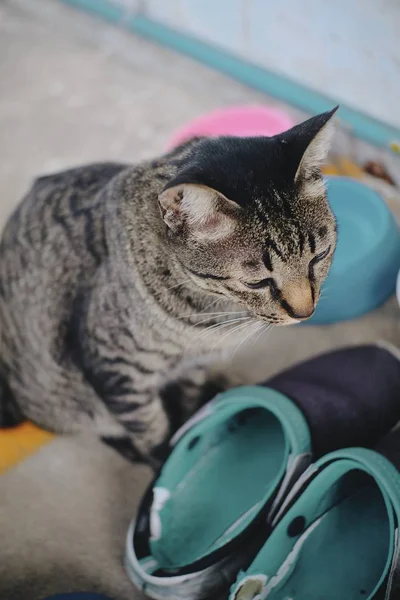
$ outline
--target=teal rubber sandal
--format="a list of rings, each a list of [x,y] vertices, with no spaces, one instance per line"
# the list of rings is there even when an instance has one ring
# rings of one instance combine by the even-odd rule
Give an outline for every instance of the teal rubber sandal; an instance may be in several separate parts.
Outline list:
[[[327,452],[351,445],[374,447],[400,419],[400,367],[398,351],[377,345],[368,345],[342,349],[322,355],[294,366],[276,376],[264,385],[240,388],[224,393],[198,413],[176,434],[171,443],[171,453],[158,478],[148,489],[140,507],[136,523],[131,523],[126,542],[126,569],[131,580],[151,598],[197,600],[218,597],[229,589],[241,569],[247,569],[264,546],[291,489],[311,459],[311,445],[315,460]],[[262,582],[267,576],[261,570]]]
[[[142,503],[136,524],[132,524],[127,540],[126,565],[130,578],[152,598],[209,598],[211,592],[229,588],[229,584],[245,562],[243,552],[255,554],[269,532],[268,520],[272,519],[289,488],[311,462],[311,444],[309,431],[304,417],[297,406],[280,393],[266,387],[250,386],[228,391],[209,404],[180,430],[172,440],[173,449],[158,478],[150,487]]]
[[[399,566],[400,474],[391,462],[375,451],[363,449],[348,449],[334,452],[320,459],[305,472],[292,489],[274,520],[275,529],[247,570],[241,573],[231,591],[230,600],[320,600],[396,600],[400,597]]]

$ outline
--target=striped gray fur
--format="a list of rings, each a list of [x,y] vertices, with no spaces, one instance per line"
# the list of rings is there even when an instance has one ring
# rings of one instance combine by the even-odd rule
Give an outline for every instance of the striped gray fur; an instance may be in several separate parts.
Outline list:
[[[190,180],[182,185],[181,174],[201,153],[210,153],[206,140],[193,140],[165,156],[133,166],[108,163],[89,165],[38,179],[8,222],[2,238],[0,250],[0,371],[3,383],[0,387],[0,420],[6,403],[13,405],[13,410],[47,429],[59,432],[91,430],[131,459],[139,457],[156,463],[171,432],[211,394],[212,386],[203,394],[213,347],[222,352],[265,323],[284,323],[293,320],[281,277],[299,280],[299,268],[306,273],[313,255],[330,244],[332,254],[336,237],[334,221],[320,186],[316,198],[307,198],[307,186],[314,188],[319,172],[301,174],[296,185],[296,196],[292,200],[279,188],[268,183],[268,202],[258,194],[252,206],[237,207],[241,212],[233,216],[222,203],[230,202],[229,210],[236,211],[236,200],[226,200],[223,190]],[[206,195],[207,212],[214,205],[215,214],[191,215],[176,207],[186,196],[198,192]],[[250,279],[276,278],[268,290],[251,290],[242,282]],[[328,267],[324,266],[311,284],[317,297]],[[314,254],[308,246],[309,235],[313,235]],[[220,235],[214,228],[227,226],[226,233]],[[220,154],[224,155],[225,141],[221,138]],[[250,272],[242,271],[250,261]]]

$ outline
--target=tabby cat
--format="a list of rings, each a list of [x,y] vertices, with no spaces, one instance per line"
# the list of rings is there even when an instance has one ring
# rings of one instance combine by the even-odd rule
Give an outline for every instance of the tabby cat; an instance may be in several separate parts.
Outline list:
[[[161,157],[135,166],[108,163],[84,166],[37,179],[32,188],[8,222],[0,245],[0,315],[1,337],[0,368],[0,421],[26,417],[43,427],[57,432],[91,430],[126,456],[157,463],[174,428],[188,416],[204,398],[202,391],[207,379],[206,364],[214,349],[224,351],[264,324],[285,325],[311,317],[319,297],[321,285],[328,272],[336,242],[336,223],[328,204],[320,166],[329,149],[335,109],[312,118],[275,137],[194,139]],[[173,380],[173,395],[161,391]]]

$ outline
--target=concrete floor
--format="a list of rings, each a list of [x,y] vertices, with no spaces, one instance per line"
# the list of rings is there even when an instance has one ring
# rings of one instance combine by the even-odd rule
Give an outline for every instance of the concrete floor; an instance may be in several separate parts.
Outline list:
[[[0,13],[0,227],[36,175],[73,165],[102,159],[133,161],[162,151],[173,130],[192,117],[217,106],[266,100],[262,96],[222,76],[179,56],[115,29],[52,0],[2,0]],[[0,479],[0,600],[40,600],[47,594],[81,589],[102,591],[120,600],[137,598],[121,567],[125,531],[150,475],[144,467],[132,467],[94,439],[60,438]],[[386,306],[359,320],[330,327],[306,327],[275,330],[259,342],[256,348],[238,353],[233,364],[227,365],[245,380],[256,381],[302,358],[333,347],[378,339],[400,344],[400,322],[397,304],[393,299]]]

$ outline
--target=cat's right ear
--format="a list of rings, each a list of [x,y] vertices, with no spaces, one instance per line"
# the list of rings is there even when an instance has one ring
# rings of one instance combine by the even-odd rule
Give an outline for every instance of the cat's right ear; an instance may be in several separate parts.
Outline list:
[[[305,122],[298,126],[300,139],[302,138],[307,145],[296,171],[295,182],[301,177],[308,178],[317,169],[319,169],[327,157],[330,149],[335,129],[334,122],[334,116],[339,107],[337,106],[332,110],[313,117]]]
[[[237,222],[237,213],[241,210],[239,206],[215,190],[206,186],[195,184],[180,184],[163,190],[159,197],[159,201],[162,217],[168,228],[174,233],[178,233],[185,228],[194,238],[216,240],[226,236],[233,232]]]
[[[287,131],[277,135],[276,139],[280,141],[284,149],[285,173],[297,183],[308,182],[313,179],[315,174],[320,172],[320,169],[328,154],[330,148],[334,130],[334,116],[339,107],[335,107],[334,109],[315,116],[293,127]],[[315,195],[323,191],[323,180],[316,181],[315,191]]]

